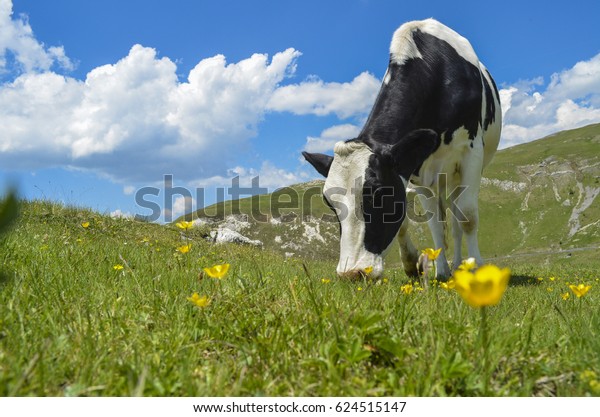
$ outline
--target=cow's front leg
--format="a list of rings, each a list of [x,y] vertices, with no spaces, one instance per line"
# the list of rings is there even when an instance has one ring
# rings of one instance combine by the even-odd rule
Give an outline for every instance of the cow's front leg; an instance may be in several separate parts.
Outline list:
[[[418,253],[411,240],[408,232],[409,226],[409,222],[408,218],[405,218],[401,226],[397,236],[400,248],[400,254],[404,270],[407,276],[412,277],[418,277],[417,263],[418,261]]]
[[[441,210],[438,197],[436,195],[428,196],[419,193],[418,197],[428,219],[427,223],[431,232],[435,250],[441,248],[441,252],[435,262],[436,263],[437,277],[439,279],[447,279],[451,274],[451,273],[446,256],[446,246],[444,237],[445,217]]]

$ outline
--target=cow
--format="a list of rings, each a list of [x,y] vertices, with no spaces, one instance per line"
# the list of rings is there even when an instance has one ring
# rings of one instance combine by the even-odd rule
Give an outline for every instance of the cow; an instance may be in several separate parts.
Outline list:
[[[502,119],[498,90],[489,72],[479,60],[468,40],[434,19],[405,23],[396,30],[391,41],[389,63],[381,87],[366,123],[356,138],[334,144],[334,156],[303,152],[305,159],[326,179],[323,189],[324,200],[334,212],[340,225],[340,254],[337,270],[339,277],[382,276],[384,268],[384,257],[396,236],[399,242],[402,262],[406,273],[411,276],[417,275],[418,254],[409,236],[406,218],[407,187],[427,190],[416,194],[426,213],[435,248],[443,248],[436,261],[437,278],[446,278],[452,274],[447,260],[444,234],[446,211],[451,211],[454,248],[453,269],[460,265],[462,240],[464,234],[469,254],[481,266],[482,260],[478,245],[478,199],[482,170],[491,160],[499,144]]]

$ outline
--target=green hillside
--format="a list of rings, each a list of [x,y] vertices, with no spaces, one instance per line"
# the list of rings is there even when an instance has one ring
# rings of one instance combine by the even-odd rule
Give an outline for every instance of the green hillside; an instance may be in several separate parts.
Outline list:
[[[600,123],[577,129],[563,132],[535,141],[499,151],[484,172],[480,197],[480,246],[483,256],[488,259],[508,257],[535,256],[547,261],[569,263],[576,259],[585,258],[590,249],[600,247],[600,199],[596,198],[600,192]],[[207,221],[207,228],[227,227],[227,219],[237,219],[235,223],[243,235],[263,242],[264,247],[301,258],[312,257],[333,259],[337,256],[339,232],[336,222],[321,220],[330,218],[330,211],[321,198],[322,180],[279,189],[274,193],[210,206],[185,217],[189,220],[198,218]],[[432,246],[428,227],[423,224],[413,224],[412,235],[418,247]],[[391,266],[399,264],[398,247],[393,247],[389,253],[387,263]]]

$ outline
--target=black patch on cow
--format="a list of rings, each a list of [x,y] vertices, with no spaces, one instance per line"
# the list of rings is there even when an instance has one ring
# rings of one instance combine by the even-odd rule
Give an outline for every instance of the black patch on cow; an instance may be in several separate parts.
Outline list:
[[[302,152],[302,154],[305,158],[319,173],[325,177],[328,177],[329,170],[333,161],[333,157],[328,155],[318,153],[314,153]]]
[[[388,70],[389,84],[383,84],[366,124],[359,138],[373,142],[380,142],[393,145],[409,132],[421,128],[433,129],[441,135],[445,144],[449,144],[455,131],[461,127],[465,127],[471,140],[475,138],[481,122],[482,96],[482,75],[479,68],[466,60],[447,42],[427,33],[416,30],[413,34],[413,38],[423,58],[412,58],[399,65],[390,58]]]
[[[495,96],[489,83],[486,77],[482,77],[484,85],[486,101],[486,107],[484,125],[484,130],[487,130],[489,125],[495,121],[496,105],[496,98],[498,94],[495,84],[492,85],[495,91]],[[491,79],[491,76],[486,69],[487,76]]]
[[[381,254],[389,247],[399,230],[406,213],[406,194],[404,185],[400,178],[392,169],[386,156],[372,154],[369,160],[369,165],[366,171],[362,192],[362,207],[365,226],[364,246],[370,253]]]

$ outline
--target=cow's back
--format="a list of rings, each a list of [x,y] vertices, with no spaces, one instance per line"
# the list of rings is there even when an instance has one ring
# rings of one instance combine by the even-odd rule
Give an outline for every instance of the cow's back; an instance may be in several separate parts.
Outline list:
[[[423,174],[429,178],[416,178],[416,183],[432,185],[433,177],[439,173],[452,171],[454,166],[470,149],[473,154],[480,153],[484,167],[490,161],[498,146],[501,123],[501,115],[497,89],[490,75],[480,62],[469,41],[451,29],[433,19],[409,22],[396,29],[391,41],[389,66],[380,91],[366,124],[360,136],[370,144],[380,143],[393,145],[412,130],[422,128],[432,129],[439,133],[441,140],[440,146],[423,165],[429,172]]]

